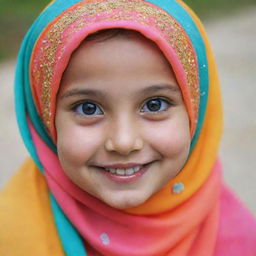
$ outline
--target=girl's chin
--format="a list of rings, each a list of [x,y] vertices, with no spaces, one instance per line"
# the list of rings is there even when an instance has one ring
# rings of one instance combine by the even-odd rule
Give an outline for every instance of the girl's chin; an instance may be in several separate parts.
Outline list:
[[[102,196],[104,197],[98,198],[106,204],[116,209],[123,210],[133,208],[138,206],[144,203],[150,196],[143,195],[138,193],[136,196],[136,194],[130,195],[117,195],[119,196],[114,195],[107,197]]]

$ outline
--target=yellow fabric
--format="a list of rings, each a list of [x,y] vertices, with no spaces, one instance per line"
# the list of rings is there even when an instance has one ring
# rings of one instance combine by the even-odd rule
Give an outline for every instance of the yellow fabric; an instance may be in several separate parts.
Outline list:
[[[4,188],[0,193],[0,256],[64,256],[64,254],[56,229],[51,211],[49,197],[48,189],[43,176],[37,169],[33,161],[29,158],[16,174]]]

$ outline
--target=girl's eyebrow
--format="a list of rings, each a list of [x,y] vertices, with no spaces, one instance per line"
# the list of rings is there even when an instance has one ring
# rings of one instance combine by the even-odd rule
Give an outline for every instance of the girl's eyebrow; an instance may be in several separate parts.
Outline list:
[[[65,98],[75,96],[80,96],[84,95],[89,96],[102,97],[102,98],[106,96],[107,95],[103,92],[99,90],[93,89],[82,89],[74,88],[76,89],[72,89],[67,91],[62,94],[60,98],[62,99]]]
[[[180,92],[180,90],[178,86],[177,85],[167,84],[156,84],[158,85],[153,85],[145,88],[140,91],[140,93],[144,94],[145,93],[152,93],[160,91],[165,91]]]
[[[74,96],[80,96],[84,95],[89,96],[99,97],[103,98],[106,97],[107,92],[95,89],[82,89],[77,88],[66,91],[62,94],[60,98],[62,99]],[[148,94],[157,92],[161,91],[165,91],[180,92],[180,91],[179,87],[174,85],[168,84],[157,84],[159,85],[154,85],[144,88],[138,92],[135,93],[138,94]]]

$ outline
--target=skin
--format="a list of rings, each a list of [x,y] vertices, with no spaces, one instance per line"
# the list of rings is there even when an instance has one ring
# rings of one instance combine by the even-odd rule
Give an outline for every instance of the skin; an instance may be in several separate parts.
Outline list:
[[[179,87],[169,64],[158,48],[149,40],[134,32],[129,38],[118,36],[101,42],[85,41],[73,54],[63,76],[58,94],[55,123],[57,132],[57,146],[59,159],[65,173],[76,185],[112,207],[120,209],[135,207],[141,204],[166,185],[168,181],[177,175],[184,165],[188,156],[191,141],[188,117]],[[138,178],[130,182],[118,182],[108,177],[102,167],[117,164],[147,164],[147,171]],[[153,99],[160,100],[160,108],[156,111],[146,104]],[[89,116],[83,109],[89,101],[97,110]]]

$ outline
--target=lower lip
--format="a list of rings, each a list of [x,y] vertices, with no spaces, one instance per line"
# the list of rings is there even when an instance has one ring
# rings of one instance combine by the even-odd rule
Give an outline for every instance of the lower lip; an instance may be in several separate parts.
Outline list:
[[[126,176],[119,175],[110,173],[111,172],[103,171],[103,172],[109,179],[117,183],[126,183],[135,182],[137,180],[149,169],[150,165],[151,164],[146,164],[148,165],[145,165],[137,172],[132,175]]]

